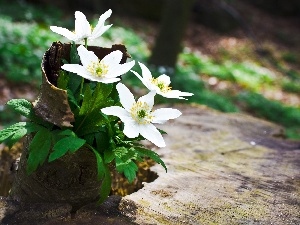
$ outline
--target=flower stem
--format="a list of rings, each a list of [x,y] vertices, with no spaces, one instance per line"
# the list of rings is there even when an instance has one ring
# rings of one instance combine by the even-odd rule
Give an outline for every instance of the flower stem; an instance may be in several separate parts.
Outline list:
[[[80,95],[82,98],[83,94],[82,94],[84,82],[84,78],[82,78],[80,88]],[[85,46],[86,50],[87,48],[87,38],[84,38]]]
[[[82,94],[84,82],[84,78],[82,77],[80,88],[80,95],[82,98],[83,94]]]
[[[86,49],[87,47],[87,38],[84,38],[85,46]]]

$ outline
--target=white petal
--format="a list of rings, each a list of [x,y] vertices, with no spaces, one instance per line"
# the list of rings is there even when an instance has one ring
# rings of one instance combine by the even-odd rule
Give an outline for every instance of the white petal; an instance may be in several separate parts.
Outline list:
[[[163,108],[155,110],[152,114],[154,117],[155,118],[151,121],[154,123],[163,123],[170,119],[174,119],[179,117],[182,113],[179,110],[170,108]]]
[[[131,108],[135,102],[134,96],[133,95],[130,91],[124,84],[120,83],[119,82],[116,86],[117,90],[119,94],[120,101],[123,107],[129,112]]]
[[[184,99],[186,99],[180,96],[192,96],[193,94],[194,93],[182,92],[178,90],[172,90],[165,93],[161,92],[158,93],[164,97],[169,98],[173,98]]]
[[[117,65],[110,69],[108,75],[107,73],[107,77],[116,77],[126,73],[134,66],[135,62],[136,61],[132,61],[127,63]]]
[[[98,58],[93,51],[89,51],[82,45],[81,45],[77,48],[78,54],[80,57],[82,63],[85,68],[87,68],[88,65],[92,62],[98,61]]]
[[[146,104],[150,107],[150,111],[153,107],[154,103],[154,97],[156,94],[156,93],[152,91],[147,94],[143,96],[138,99],[139,102],[143,102],[148,103]]]
[[[123,53],[121,51],[117,50],[115,51],[114,51],[105,56],[101,61],[102,62],[107,65],[109,65],[109,67],[112,67],[120,63],[121,59],[122,59]]]
[[[82,38],[86,38],[91,35],[91,28],[89,23],[86,18],[86,16],[82,13],[83,12],[77,11],[75,13],[75,32],[78,37]]]
[[[95,77],[94,76],[93,81],[95,81],[103,83],[113,83],[117,82],[121,80],[120,78],[104,78],[106,77],[102,78]]]
[[[94,39],[100,36],[108,29],[113,25],[108,25],[104,26],[104,24],[105,20],[109,18],[111,16],[112,12],[112,10],[110,9],[108,10],[103,14],[100,17],[97,24],[92,33],[92,38]]]
[[[75,41],[77,41],[77,37],[74,33],[69,30],[65,28],[54,26],[50,26],[50,29],[54,32],[63,36],[70,40]]]
[[[70,72],[75,73],[85,78],[89,76],[90,76],[88,72],[84,67],[78,64],[64,64],[61,68],[65,70]]]
[[[128,113],[124,108],[117,106],[111,106],[109,107],[103,108],[101,109],[102,113],[103,113],[107,115],[111,115],[119,117],[121,120],[122,121],[128,121],[129,114]]]
[[[144,79],[151,80],[152,78],[152,76],[150,70],[143,64],[139,62],[139,64],[142,70],[142,75]]]
[[[156,79],[159,81],[161,81],[168,86],[170,85],[171,81],[170,82],[170,77],[164,74],[162,75],[161,75]]]
[[[112,24],[110,25],[103,26],[99,28],[95,31],[94,29],[91,36],[91,37],[88,39],[93,40],[99,37],[105,32],[112,26]]]
[[[134,138],[138,136],[139,134],[138,130],[136,126],[136,125],[133,120],[131,121],[124,121],[124,128],[123,132],[126,136],[130,138]]]
[[[153,124],[148,124],[146,125],[139,125],[138,128],[141,135],[148,140],[154,144],[159,147],[165,147],[166,145],[163,138],[161,134],[156,128]]]
[[[136,72],[132,70],[130,71],[133,72],[141,81],[146,87],[147,88],[150,90],[152,90],[150,85],[149,84],[149,80],[145,79],[142,77]]]

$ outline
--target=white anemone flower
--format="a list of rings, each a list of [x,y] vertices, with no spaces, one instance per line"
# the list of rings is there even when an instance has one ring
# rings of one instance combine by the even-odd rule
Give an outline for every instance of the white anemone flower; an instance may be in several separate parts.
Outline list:
[[[136,103],[133,95],[127,87],[123,83],[118,83],[116,87],[119,94],[121,104],[124,108],[117,106],[106,107],[101,110],[105,115],[111,115],[119,117],[124,124],[124,128],[123,132],[127,137],[132,138],[138,137],[139,134],[154,144],[159,147],[165,147],[166,145],[164,140],[161,134],[157,129],[152,123],[157,123],[161,124],[165,122],[170,119],[174,119],[180,116],[181,114],[180,110],[169,108],[163,108],[157,109],[152,112],[154,101],[155,92],[151,92],[139,98]]]
[[[63,36],[72,41],[78,42],[86,39],[89,40],[93,40],[97,38],[102,35],[105,31],[109,29],[112,25],[108,25],[104,26],[104,24],[105,20],[109,18],[112,12],[110,9],[101,15],[95,28],[92,28],[90,24],[87,20],[85,15],[82,12],[78,11],[75,12],[75,31],[73,32],[65,28],[54,26],[50,26],[50,29],[54,32]]]
[[[170,86],[171,80],[170,82],[170,77],[164,74],[163,74],[156,78],[153,78],[149,69],[143,64],[139,62],[139,64],[142,70],[142,76],[141,76],[136,72],[131,70],[142,82],[150,91],[154,91],[158,94],[164,97],[169,98],[171,98],[186,99],[181,96],[191,96],[194,94],[186,92],[182,92],[178,90],[172,90]]]
[[[116,82],[120,80],[119,76],[129,71],[134,65],[136,61],[127,62],[129,63],[120,64],[123,54],[121,51],[117,50],[112,52],[107,55],[101,60],[97,57],[93,51],[89,51],[81,44],[77,49],[79,55],[81,60],[82,65],[76,64],[64,64],[61,68],[65,70],[70,72],[75,73],[84,78],[89,80],[104,83],[111,83]]]

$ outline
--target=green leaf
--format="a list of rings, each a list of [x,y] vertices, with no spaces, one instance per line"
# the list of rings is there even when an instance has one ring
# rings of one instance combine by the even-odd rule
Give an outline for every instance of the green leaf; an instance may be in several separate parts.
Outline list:
[[[109,163],[113,161],[115,159],[115,155],[113,151],[109,149],[106,149],[104,152],[104,161],[105,163]]]
[[[69,73],[69,77],[68,88],[74,94],[72,95],[76,95],[76,92],[79,88],[81,84],[83,78],[74,73]],[[70,49],[70,63],[73,64],[80,64],[80,58],[77,52],[77,48],[75,43],[73,42]]]
[[[105,176],[104,177],[103,181],[101,185],[100,194],[99,202],[100,204],[104,202],[106,200],[110,193],[111,189],[111,185],[112,181],[111,180],[111,176],[110,171],[107,165],[104,165]]]
[[[106,123],[106,120],[102,113],[101,114],[100,110],[95,111],[97,110],[90,112],[89,114],[84,116],[78,117],[76,122],[75,123],[75,129],[78,136],[81,136],[93,133],[97,132],[102,128],[100,127]]]
[[[80,58],[77,51],[77,47],[74,41],[73,41],[71,46],[70,53],[70,63],[73,64],[79,64],[80,62]]]
[[[21,138],[27,134],[38,131],[40,128],[44,128],[43,127],[34,123],[30,122],[19,122],[4,129],[0,131],[0,143],[5,142],[9,146],[11,146]]]
[[[117,157],[116,156],[115,162],[116,160],[116,168],[119,173],[124,173],[125,177],[127,178],[130,183],[133,182],[136,177],[136,172],[138,171],[138,167],[137,166],[132,160],[128,160],[124,162],[123,160]]]
[[[5,103],[17,112],[24,116],[28,118],[31,115],[32,111],[32,103],[25,99],[13,99]]]
[[[91,148],[94,153],[97,161],[97,166],[98,178],[99,180],[103,178],[104,177],[106,172],[105,171],[105,165],[101,156],[95,149],[90,146],[90,150]]]
[[[75,137],[76,135],[72,130],[68,129],[64,130],[63,130],[59,132],[58,131],[58,135],[68,136],[72,136]]]
[[[48,130],[44,128],[45,129],[40,129],[35,135],[32,140],[29,146],[29,156],[27,162],[27,172],[29,175],[36,170],[38,166],[43,164],[47,158],[48,155],[50,150],[51,144],[51,132]]]
[[[68,86],[69,78],[69,77],[66,72],[61,70],[60,72],[59,70],[59,74],[57,82],[57,87],[61,89],[66,90]]]
[[[165,164],[161,159],[159,155],[155,152],[151,150],[140,147],[134,147],[135,150],[142,156],[147,156],[149,157],[157,163],[161,164],[165,169],[167,173],[167,168]]]
[[[109,138],[107,132],[97,132],[96,134],[95,132],[95,137],[97,148],[100,152],[104,152],[104,150],[109,148]]]
[[[83,98],[82,105],[79,112],[79,115],[83,115],[88,114],[89,111],[94,110],[91,108],[93,104],[93,98],[92,100],[93,94],[91,88],[89,85],[85,85],[84,97]]]
[[[57,141],[53,147],[53,151],[54,150],[50,155],[48,161],[50,162],[55,160],[61,157],[67,153],[69,150],[72,154],[73,153],[85,144],[86,141],[77,137],[72,136],[68,136],[61,139],[58,142]]]
[[[45,126],[49,126],[49,123],[43,120],[34,113],[34,111],[32,103],[25,99],[13,99],[9,101],[6,104],[17,112],[19,113],[25,117],[39,124],[41,124]]]
[[[72,103],[75,107],[75,109],[79,109],[80,107],[78,104],[78,103],[72,91],[73,90],[67,89],[68,99],[69,103]]]

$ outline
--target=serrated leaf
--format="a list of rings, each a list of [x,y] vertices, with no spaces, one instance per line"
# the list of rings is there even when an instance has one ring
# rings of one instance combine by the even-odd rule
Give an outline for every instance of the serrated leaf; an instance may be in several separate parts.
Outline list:
[[[71,102],[73,106],[74,105],[76,109],[79,109],[80,107],[78,104],[78,103],[72,91],[73,90],[67,89],[68,100],[70,104]]]
[[[49,130],[45,129],[40,129],[35,135],[30,143],[29,148],[29,156],[27,162],[27,173],[30,174],[35,171],[38,167],[38,166],[43,164],[47,158],[48,155],[50,150],[51,144],[51,133]]]
[[[85,86],[84,96],[81,108],[80,109],[79,115],[87,115],[92,112],[94,111],[98,111],[102,108],[107,106],[112,103],[108,98],[108,97],[111,92],[113,86],[110,84],[97,83],[96,87],[94,91],[93,92],[89,84]]]
[[[134,147],[137,152],[142,156],[146,156],[150,157],[150,158],[164,167],[167,173],[167,168],[165,164],[161,159],[159,155],[155,152],[151,150],[140,147]]]
[[[101,126],[105,124],[106,123],[106,119],[102,116],[104,115],[100,111],[94,111],[83,117],[78,117],[76,122],[75,125],[75,129],[78,136],[83,136],[87,134],[92,133],[99,131],[100,128],[101,130]]]
[[[111,189],[111,185],[112,181],[111,180],[111,176],[110,171],[107,165],[104,165],[105,176],[104,177],[103,181],[101,185],[100,194],[99,203],[103,203],[106,200],[110,193]]]
[[[6,104],[17,112],[26,117],[30,117],[32,111],[33,105],[32,107],[32,103],[25,99],[13,99],[9,101]]]
[[[129,183],[131,183],[135,180],[136,176],[136,171],[137,173],[138,169],[137,165],[133,162],[131,161],[124,169],[124,174],[127,179],[128,179]]]
[[[25,99],[13,99],[9,101],[6,104],[17,112],[21,114],[23,116],[39,124],[41,124],[45,126],[49,126],[49,123],[45,121],[41,118],[37,116],[34,112],[32,103]]]
[[[53,151],[50,155],[48,161],[50,162],[55,160],[61,157],[67,153],[69,150],[72,154],[85,144],[86,141],[77,137],[71,136],[69,136],[61,139],[58,142],[57,141],[53,147]]]
[[[113,152],[116,157],[121,158],[127,154],[128,152],[127,148],[125,147],[118,147],[114,149]]]
[[[31,122],[19,122],[4,129],[0,131],[0,143],[5,142],[9,146],[11,146],[21,138],[25,135],[31,133],[31,132],[35,132],[42,128],[41,126]]]

